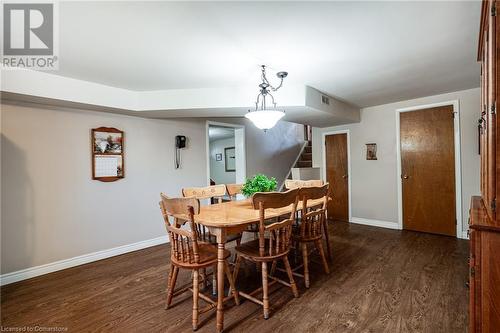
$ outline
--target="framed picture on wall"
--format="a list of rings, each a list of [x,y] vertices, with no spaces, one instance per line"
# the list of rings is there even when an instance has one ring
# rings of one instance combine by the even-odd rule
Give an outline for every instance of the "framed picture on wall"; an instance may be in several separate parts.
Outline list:
[[[377,160],[377,144],[375,143],[370,143],[366,144],[366,160]]]
[[[124,142],[124,132],[115,128],[105,127],[91,129],[91,148],[92,170],[92,179],[107,182],[112,182],[124,178],[124,150],[123,146]]]
[[[222,153],[217,153],[216,155],[215,153],[216,161],[222,161]]]
[[[224,149],[225,161],[225,171],[228,172],[233,172],[236,170],[235,161],[235,147],[228,147]]]

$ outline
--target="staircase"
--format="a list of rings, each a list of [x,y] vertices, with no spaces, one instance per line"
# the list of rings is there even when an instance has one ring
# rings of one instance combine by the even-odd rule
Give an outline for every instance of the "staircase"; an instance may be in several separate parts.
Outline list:
[[[312,130],[310,126],[304,125],[304,145],[300,154],[285,179],[300,179],[304,180],[315,179],[320,179],[320,175],[319,168],[312,168]],[[284,182],[280,186],[280,192],[284,187]]]
[[[294,167],[297,168],[308,168],[312,167],[312,141],[308,140],[306,145]],[[288,177],[291,177],[291,173],[290,176]]]

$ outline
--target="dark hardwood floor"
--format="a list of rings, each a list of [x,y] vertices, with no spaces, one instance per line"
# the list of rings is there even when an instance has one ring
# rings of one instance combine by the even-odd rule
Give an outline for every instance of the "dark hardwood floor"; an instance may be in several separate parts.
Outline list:
[[[468,242],[454,238],[406,231],[398,231],[338,222],[330,227],[333,256],[330,275],[326,276],[319,265],[312,264],[311,289],[305,290],[302,280],[299,284],[300,297],[295,300],[288,288],[273,286],[270,297],[271,315],[270,320],[263,320],[261,306],[245,301],[239,307],[230,302],[226,308],[225,327],[228,332],[433,332],[466,332],[468,303],[466,283]],[[12,284],[1,288],[1,318],[3,327],[23,326],[67,327],[69,332],[191,332],[191,294],[187,293],[174,298],[174,307],[164,310],[169,248],[166,244],[154,247]],[[238,285],[245,290],[259,282],[260,277],[252,266],[246,266],[239,276]],[[201,315],[200,332],[215,332],[215,311]],[[179,277],[178,285],[186,283],[191,275],[184,272]]]

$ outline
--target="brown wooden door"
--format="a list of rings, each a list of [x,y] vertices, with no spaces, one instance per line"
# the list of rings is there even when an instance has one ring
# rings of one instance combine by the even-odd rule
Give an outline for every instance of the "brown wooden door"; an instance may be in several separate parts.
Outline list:
[[[404,229],[455,236],[456,232],[455,170],[453,106],[444,106],[414,111],[400,113],[401,176],[403,195],[403,225]]]
[[[347,221],[349,220],[348,193],[348,165],[347,142],[347,134],[341,134],[327,135],[325,138],[326,174],[326,179],[330,186],[330,193],[332,200],[329,201],[327,214],[329,219],[336,220]]]

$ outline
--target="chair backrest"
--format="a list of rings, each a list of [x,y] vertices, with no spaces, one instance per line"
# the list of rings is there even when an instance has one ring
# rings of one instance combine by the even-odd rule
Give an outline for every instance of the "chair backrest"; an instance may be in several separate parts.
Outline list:
[[[226,193],[226,187],[223,183],[218,185],[214,185],[205,187],[197,187],[183,188],[182,191],[183,197],[193,197],[199,199],[209,199],[216,198],[218,199],[218,203],[222,203],[222,198]]]
[[[198,231],[194,219],[195,214],[199,214],[200,204],[198,199],[192,197],[188,198],[170,198],[163,194],[161,194],[160,206],[170,241],[171,247],[171,255],[172,259],[182,263],[193,264],[199,263],[198,236]],[[177,214],[182,214],[186,216],[191,230],[182,229],[181,227],[187,221],[174,218]],[[169,222],[171,218],[173,223]]]
[[[254,209],[259,209],[259,254],[261,257],[282,255],[288,253],[290,248],[290,242],[292,231],[292,225],[294,221],[298,200],[299,189],[295,189],[284,192],[278,192],[256,193],[252,196],[252,201]],[[292,205],[291,213],[287,219],[266,225],[266,209],[278,209]],[[266,242],[269,243],[266,250]],[[267,232],[268,238],[265,237]]]
[[[314,240],[322,237],[323,223],[325,223],[328,198],[328,191],[329,185],[328,183],[320,187],[306,187],[300,188],[298,196],[302,203],[302,217],[299,232],[301,238]],[[313,207],[307,208],[308,202],[307,201],[321,199],[321,203]]]
[[[322,180],[296,180],[286,179],[285,182],[285,188],[288,189],[292,189],[305,187],[322,186],[324,184]]]
[[[241,194],[243,184],[226,184],[227,192],[228,195],[230,196],[231,200],[236,200],[236,198],[237,194]]]

